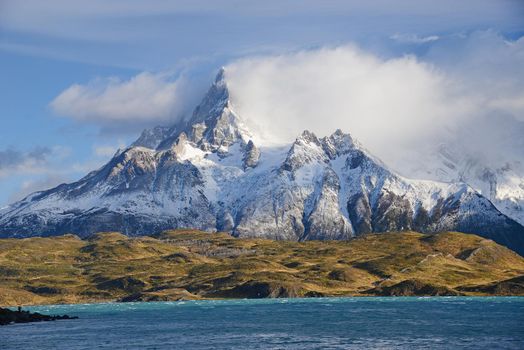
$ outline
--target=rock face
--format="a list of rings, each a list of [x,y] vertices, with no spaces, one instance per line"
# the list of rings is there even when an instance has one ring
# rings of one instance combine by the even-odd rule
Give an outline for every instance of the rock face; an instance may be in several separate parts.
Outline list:
[[[257,148],[251,139],[246,146],[244,155],[243,160],[244,170],[247,168],[255,168],[258,163],[260,156],[260,152],[258,148]]]
[[[372,155],[349,135],[338,130],[329,136],[321,138],[306,130],[288,147],[265,147],[256,145],[252,135],[233,109],[223,69],[191,117],[168,128],[160,127],[145,131],[132,146],[116,154],[106,165],[74,183],[61,185],[48,191],[36,192],[0,211],[0,237],[48,236],[72,232],[81,236],[88,236],[99,231],[119,231],[131,236],[149,234],[172,228],[194,228],[209,231],[226,231],[238,237],[260,237],[283,240],[344,239],[371,232],[410,230],[429,232],[452,230],[477,233],[524,254],[524,227],[498,211],[490,201],[465,184],[410,180],[395,173]]]

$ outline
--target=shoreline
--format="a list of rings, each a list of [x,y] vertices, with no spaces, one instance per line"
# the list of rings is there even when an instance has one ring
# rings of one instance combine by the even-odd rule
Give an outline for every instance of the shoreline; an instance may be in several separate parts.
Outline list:
[[[308,300],[312,301],[329,299],[333,300],[344,299],[367,299],[372,300],[403,299],[409,300],[410,299],[477,299],[500,298],[508,299],[511,298],[520,298],[524,299],[524,295],[435,295],[420,295],[388,296],[366,295],[355,295],[351,296],[333,296],[311,297],[297,297],[275,298],[213,298],[191,299],[172,300],[152,301],[138,301],[124,302],[116,300],[108,300],[89,302],[68,303],[42,304],[10,305],[0,305],[0,309],[12,309],[22,305],[23,308],[42,307],[51,307],[72,306],[83,305],[88,306],[93,305],[116,304],[149,304],[172,303],[184,303],[201,302],[222,301],[226,302],[231,301],[280,301],[284,300],[289,301]]]

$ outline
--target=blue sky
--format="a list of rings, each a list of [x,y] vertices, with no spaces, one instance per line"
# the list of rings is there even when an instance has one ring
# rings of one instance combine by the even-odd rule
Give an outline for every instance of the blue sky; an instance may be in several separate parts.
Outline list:
[[[190,110],[218,67],[242,59],[351,45],[382,59],[402,57],[407,53],[451,72],[458,66],[476,79],[481,75],[472,69],[470,53],[478,52],[488,57],[494,41],[517,42],[524,33],[524,6],[522,1],[488,0],[444,1],[297,1],[293,0],[239,1],[212,0],[172,1],[152,0],[148,1],[0,0],[0,205],[4,205],[34,191],[77,179],[109,159],[114,151],[132,141],[144,127],[166,124]],[[524,62],[520,51],[510,49],[507,60],[493,64],[493,75],[520,76]],[[140,108],[116,110],[126,97],[124,90],[152,98],[174,95],[174,100]],[[471,40],[470,36],[479,37],[479,33],[488,33],[489,40]]]

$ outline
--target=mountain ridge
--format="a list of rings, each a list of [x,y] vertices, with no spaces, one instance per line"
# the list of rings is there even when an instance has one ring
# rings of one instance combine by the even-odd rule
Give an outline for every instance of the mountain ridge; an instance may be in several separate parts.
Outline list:
[[[46,236],[74,232],[84,237],[99,231],[119,231],[132,236],[175,228],[192,228],[210,231],[226,231],[237,237],[261,237],[282,240],[343,239],[368,233],[407,230],[434,232],[453,230],[479,234],[524,254],[524,227],[502,213],[487,199],[464,183],[446,183],[424,180],[412,180],[400,176],[371,154],[348,134],[338,130],[322,139],[306,129],[290,146],[268,147],[256,145],[252,135],[236,113],[231,102],[223,68],[191,117],[170,127],[158,127],[147,130],[128,148],[119,152],[104,166],[74,183],[61,185],[51,190],[38,192],[0,211],[0,237]]]

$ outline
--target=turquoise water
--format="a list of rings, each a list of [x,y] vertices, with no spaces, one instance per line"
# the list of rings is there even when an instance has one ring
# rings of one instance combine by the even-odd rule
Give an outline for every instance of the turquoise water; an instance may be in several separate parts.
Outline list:
[[[524,298],[514,297],[505,298],[499,297],[474,298],[462,297],[436,297],[432,298],[339,298],[236,300],[143,303],[118,303],[44,306],[27,308],[47,314],[66,314],[79,316],[81,319],[39,323],[10,325],[0,328],[0,349],[237,349],[465,349],[524,349]]]

